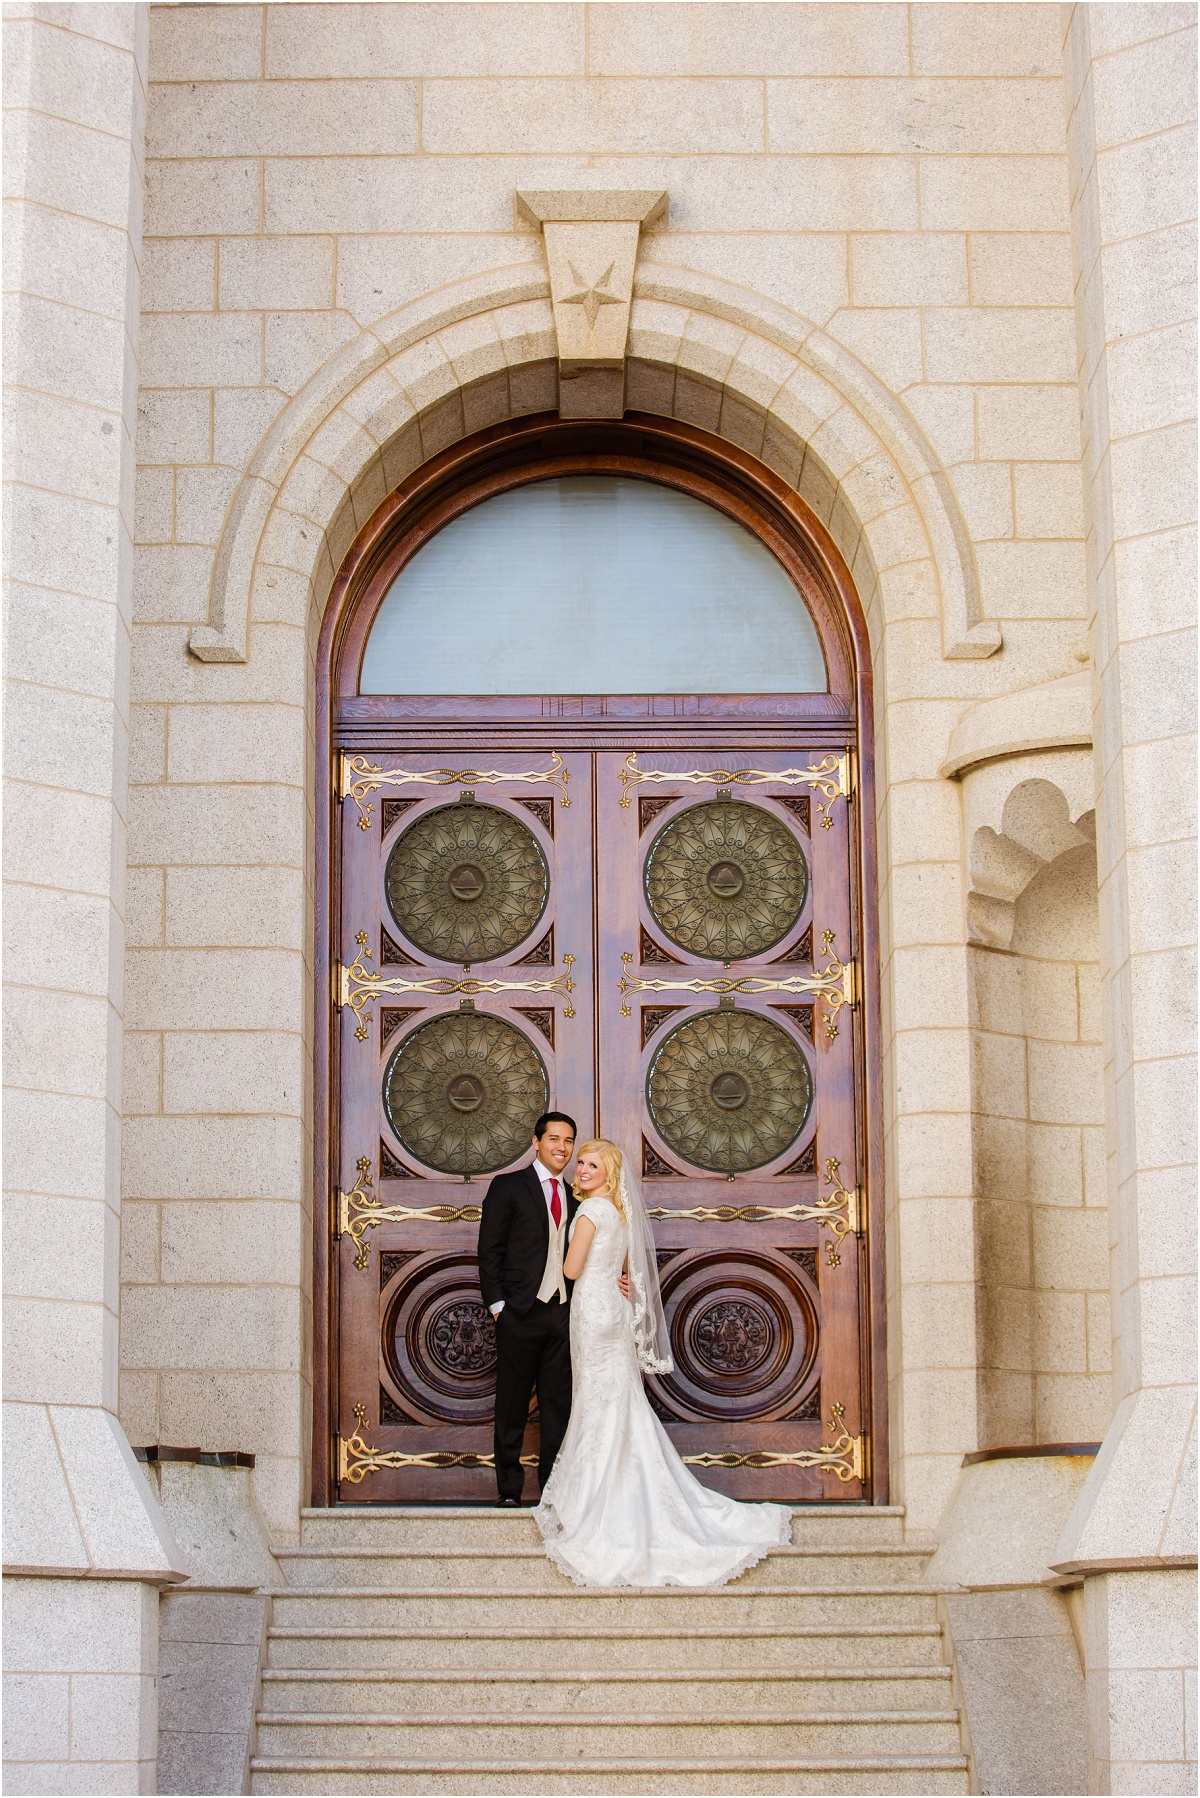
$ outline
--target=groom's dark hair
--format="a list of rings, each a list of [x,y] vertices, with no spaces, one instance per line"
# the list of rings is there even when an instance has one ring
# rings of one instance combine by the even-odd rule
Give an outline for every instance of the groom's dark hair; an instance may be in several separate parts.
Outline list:
[[[553,1122],[562,1122],[570,1126],[573,1136],[577,1134],[577,1127],[574,1119],[560,1111],[550,1111],[539,1116],[533,1127],[533,1136],[540,1140],[549,1124]]]

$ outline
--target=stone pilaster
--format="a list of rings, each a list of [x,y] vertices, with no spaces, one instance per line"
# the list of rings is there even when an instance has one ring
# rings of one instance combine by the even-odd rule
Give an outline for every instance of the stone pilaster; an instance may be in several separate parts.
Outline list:
[[[6,8],[6,432],[6,984],[5,1617],[6,1789],[11,1792],[153,1791],[157,1728],[158,1588],[187,1570],[117,1421],[122,1041],[132,510],[148,7],[13,5]]]
[[[1111,1268],[1116,1414],[1054,1556],[1058,1569],[1085,1577],[1084,1643],[1089,1691],[1089,1792],[1194,1791],[1195,1767],[1188,1765],[1186,1683],[1195,1657],[1195,1517],[1195,882],[1194,385],[1177,347],[1194,339],[1195,13],[1189,6],[1066,8],[1070,162],[1093,660]]]

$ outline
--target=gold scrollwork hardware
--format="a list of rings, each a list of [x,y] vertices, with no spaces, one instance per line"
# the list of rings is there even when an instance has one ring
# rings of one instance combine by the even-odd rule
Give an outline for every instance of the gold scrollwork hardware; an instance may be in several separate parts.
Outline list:
[[[396,768],[386,769],[362,756],[341,756],[340,799],[352,799],[359,811],[358,824],[360,829],[370,829],[374,808],[366,796],[386,785],[400,787],[416,784],[443,787],[449,786],[472,787],[482,784],[518,783],[551,784],[559,789],[561,807],[570,807],[567,785],[571,777],[557,751],[551,751],[550,770],[533,770],[515,773],[471,769],[455,770],[447,768],[417,771]]]
[[[864,1479],[866,1471],[866,1440],[864,1435],[852,1436],[847,1432],[844,1422],[845,1407],[836,1402],[832,1407],[828,1427],[835,1435],[834,1442],[817,1450],[780,1453],[765,1451],[711,1453],[683,1456],[688,1465],[719,1468],[794,1466],[832,1472],[841,1483]]]
[[[358,1178],[349,1193],[337,1187],[333,1195],[333,1235],[336,1242],[343,1234],[351,1233],[357,1247],[365,1224],[355,1229],[351,1215],[352,1211],[361,1207],[369,1207],[377,1203],[370,1191],[373,1185],[371,1160],[367,1157],[360,1157],[356,1164]],[[365,1266],[368,1246],[360,1251],[362,1258],[361,1263],[356,1257],[356,1265]]]
[[[840,1160],[836,1156],[825,1157],[825,1181],[833,1190],[818,1197],[817,1206],[831,1214],[836,1212],[840,1219],[844,1210],[844,1221],[832,1222],[830,1226],[835,1237],[839,1239],[851,1233],[860,1237],[866,1233],[866,1194],[860,1186],[848,1190],[840,1183]],[[841,1264],[834,1243],[826,1244],[827,1264],[832,1268]]]
[[[366,1007],[385,994],[419,994],[437,996],[496,994],[511,992],[543,992],[561,994],[565,999],[563,1017],[573,1019],[576,1014],[570,997],[576,985],[570,974],[576,957],[564,954],[565,973],[550,980],[507,981],[495,979],[480,979],[473,976],[445,977],[436,976],[415,980],[399,977],[385,978],[365,965],[372,959],[366,932],[359,931],[355,938],[360,950],[350,967],[338,962],[334,970],[334,1003],[339,1010],[349,1006],[357,1020],[355,1038],[365,1041],[371,1019]]]
[[[367,1233],[382,1223],[417,1222],[453,1223],[460,1222],[478,1223],[482,1216],[481,1207],[476,1205],[457,1206],[446,1204],[424,1207],[383,1204],[372,1191],[371,1164],[368,1158],[360,1158],[357,1164],[359,1180],[349,1194],[338,1189],[335,1195],[336,1237],[349,1234],[356,1249],[353,1265],[360,1270],[367,1268],[371,1246]]]
[[[791,768],[773,772],[750,769],[691,770],[687,772],[645,771],[638,766],[637,751],[628,754],[620,776],[623,789],[620,805],[627,810],[631,803],[633,786],[643,783],[708,784],[718,787],[757,785],[776,783],[792,786],[806,786],[821,794],[816,807],[822,829],[832,828],[833,820],[829,809],[838,797],[849,802],[855,790],[854,752],[848,749],[840,754],[831,754],[803,769]]]
[[[686,980],[644,979],[630,975],[629,970],[634,960],[633,952],[622,952],[624,972],[617,986],[622,996],[621,1015],[628,1018],[632,1011],[627,995],[638,991],[715,993],[724,996],[759,994],[769,992],[814,995],[823,1000],[828,1008],[826,1023],[827,1034],[837,1012],[844,1006],[855,1007],[859,997],[856,964],[834,961],[823,971],[812,976],[790,976],[782,979],[753,976],[704,978]]]
[[[493,1454],[434,1449],[416,1454],[372,1448],[357,1431],[349,1438],[337,1437],[337,1476],[339,1483],[359,1484],[368,1475],[387,1470],[414,1468],[441,1470],[456,1468],[479,1469],[494,1467]],[[521,1456],[522,1466],[537,1466],[537,1455]],[[366,1427],[359,1414],[362,1407],[356,1406],[353,1412],[361,1427]]]
[[[862,1196],[859,1188],[852,1191],[840,1189],[819,1196],[815,1205],[767,1206],[757,1205],[700,1207],[674,1209],[661,1207],[647,1208],[649,1217],[659,1219],[757,1223],[765,1221],[816,1221],[820,1227],[828,1227],[836,1239],[862,1232]]]

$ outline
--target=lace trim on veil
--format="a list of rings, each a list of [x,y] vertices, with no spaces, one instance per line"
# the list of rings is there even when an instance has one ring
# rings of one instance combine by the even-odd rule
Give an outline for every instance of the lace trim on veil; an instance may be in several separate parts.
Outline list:
[[[653,1374],[673,1372],[674,1363],[670,1356],[661,1358],[653,1352],[657,1328],[644,1276],[631,1267],[629,1274],[634,1306],[633,1328],[638,1364],[643,1371]]]
[[[667,1374],[674,1368],[659,1281],[653,1231],[636,1178],[627,1160],[621,1170],[620,1193],[627,1229],[627,1264],[633,1309],[633,1335],[638,1365],[644,1373]]]

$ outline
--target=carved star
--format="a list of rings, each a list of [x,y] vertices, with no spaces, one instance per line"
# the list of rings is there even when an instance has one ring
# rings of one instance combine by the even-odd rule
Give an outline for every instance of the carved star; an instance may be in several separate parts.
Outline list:
[[[623,304],[619,297],[605,291],[616,263],[611,263],[605,271],[590,285],[572,262],[567,262],[575,282],[579,285],[579,291],[562,297],[562,304],[580,305],[583,309],[589,325],[589,331],[594,330],[597,317],[602,306]]]

